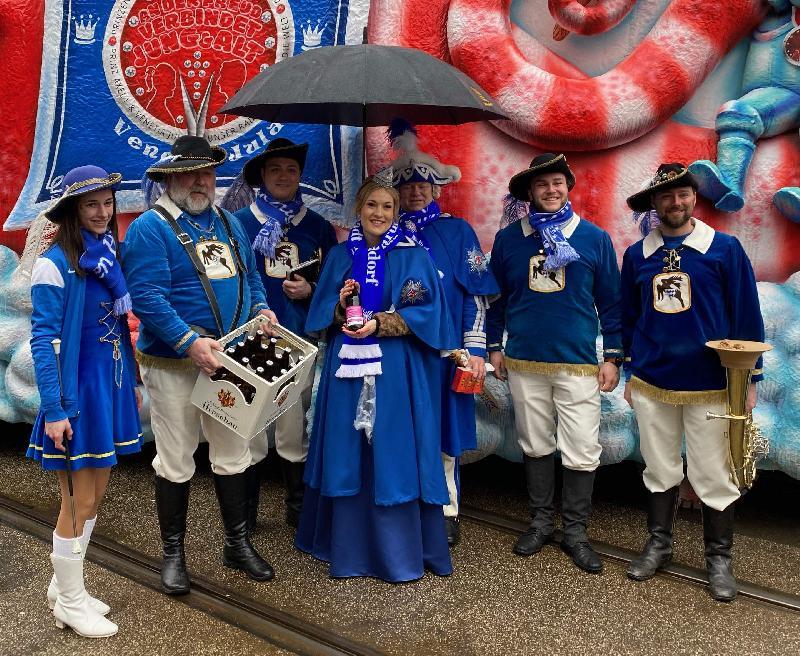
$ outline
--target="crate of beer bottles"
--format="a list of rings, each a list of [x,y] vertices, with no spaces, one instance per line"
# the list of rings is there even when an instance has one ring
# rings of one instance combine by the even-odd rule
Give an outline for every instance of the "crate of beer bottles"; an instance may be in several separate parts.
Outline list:
[[[270,325],[266,316],[260,315],[220,339],[224,351],[215,353],[222,366],[211,376],[199,373],[190,401],[200,409],[244,438],[251,439],[298,401],[309,376],[313,376],[317,348],[280,325]],[[272,334],[267,331],[268,325]]]

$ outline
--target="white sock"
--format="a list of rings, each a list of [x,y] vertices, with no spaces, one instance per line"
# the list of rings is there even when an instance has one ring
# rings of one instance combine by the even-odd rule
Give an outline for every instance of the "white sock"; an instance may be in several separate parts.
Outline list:
[[[82,550],[82,557],[85,557],[87,547],[91,537],[92,532],[96,523],[97,516],[86,520],[84,524],[84,529],[83,534],[80,538],[80,542]]]
[[[57,535],[54,530],[53,535],[53,554],[62,558],[80,560],[82,557],[82,553],[73,553],[74,538],[63,538]],[[79,536],[77,540],[82,541],[83,536]]]

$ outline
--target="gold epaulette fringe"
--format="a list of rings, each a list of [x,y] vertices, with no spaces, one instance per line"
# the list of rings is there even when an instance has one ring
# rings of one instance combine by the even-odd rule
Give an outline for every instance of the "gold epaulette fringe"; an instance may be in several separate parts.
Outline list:
[[[727,393],[725,389],[719,390],[685,391],[678,391],[663,389],[650,384],[634,376],[630,380],[631,389],[636,391],[653,400],[668,404],[679,405],[693,405],[717,403],[727,403]]]
[[[137,362],[141,365],[146,367],[164,370],[183,371],[198,371],[197,365],[189,358],[170,358],[157,356],[146,354],[137,349],[135,355]]]
[[[561,373],[574,376],[597,376],[599,369],[599,365],[589,364],[553,363],[523,360],[516,359],[505,356],[505,364],[508,369],[516,372],[531,373],[542,375],[551,375]]]

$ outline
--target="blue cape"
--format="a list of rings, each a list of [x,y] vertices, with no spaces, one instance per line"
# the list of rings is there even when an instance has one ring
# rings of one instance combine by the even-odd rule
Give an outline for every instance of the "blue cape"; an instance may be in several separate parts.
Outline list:
[[[328,331],[329,341],[319,385],[305,476],[308,485],[331,497],[356,495],[361,489],[361,457],[372,457],[375,473],[375,502],[379,505],[394,505],[418,499],[431,504],[447,504],[448,496],[441,461],[441,393],[435,373],[440,366],[439,350],[456,348],[458,341],[451,330],[443,291],[437,271],[425,250],[406,241],[387,255],[383,310],[394,306],[414,334],[401,337],[381,338],[383,374],[376,377],[377,412],[371,446],[352,425],[363,379],[339,379],[334,375],[340,364],[338,355],[343,335],[336,327],[329,331],[344,280],[350,277],[351,257],[343,243],[334,247],[326,260],[309,312],[306,328],[307,333]]]

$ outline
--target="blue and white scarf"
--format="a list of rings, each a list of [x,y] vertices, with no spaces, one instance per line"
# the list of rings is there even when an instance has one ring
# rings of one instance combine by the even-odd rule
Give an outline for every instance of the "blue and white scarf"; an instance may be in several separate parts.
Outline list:
[[[385,277],[386,254],[403,238],[403,233],[398,224],[394,224],[383,236],[376,247],[368,247],[361,227],[358,223],[350,232],[347,245],[353,259],[352,276],[359,284],[360,288],[359,294],[365,320],[369,320],[373,313],[381,310]],[[345,335],[339,354],[341,363],[335,375],[339,378],[359,378],[382,374],[381,364],[382,352],[377,338],[374,334],[362,339],[355,339]]]
[[[574,261],[578,260],[580,256],[564,237],[562,229],[573,216],[573,210],[571,204],[568,200],[561,209],[554,213],[534,211],[532,204],[528,215],[528,219],[532,228],[541,233],[546,257],[543,267],[547,271],[559,269]]]
[[[406,211],[401,211],[399,215],[399,221],[405,232],[414,242],[423,247],[430,253],[431,250],[429,242],[423,233],[423,229],[428,225],[436,221],[441,215],[441,210],[437,202],[433,200],[424,208],[420,210],[412,212]]]
[[[93,273],[109,290],[114,300],[114,316],[120,316],[132,310],[132,303],[117,256],[116,244],[110,229],[101,237],[81,227],[85,250],[79,259],[79,266],[88,273]]]
[[[256,194],[255,203],[259,210],[266,216],[266,220],[253,242],[253,249],[270,259],[274,259],[276,246],[281,239],[286,225],[300,212],[303,206],[303,201],[299,188],[292,200],[285,203],[276,199],[264,188],[260,188]]]

